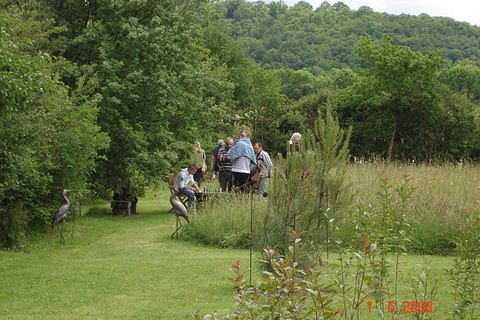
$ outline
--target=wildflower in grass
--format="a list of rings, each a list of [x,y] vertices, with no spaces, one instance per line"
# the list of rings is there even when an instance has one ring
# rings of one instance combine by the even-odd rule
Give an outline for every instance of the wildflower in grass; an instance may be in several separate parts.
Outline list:
[[[346,312],[344,308],[340,309],[335,313],[335,314],[341,317],[344,317],[346,314]]]
[[[240,262],[238,259],[230,268],[230,269],[235,275],[236,276],[232,279],[235,287],[235,290],[237,293],[243,288],[246,281],[243,274],[240,271]]]
[[[313,174],[311,170],[306,170],[303,175],[303,179],[305,180],[311,177]]]
[[[306,274],[308,275],[312,275],[314,272],[314,270],[312,266],[309,266],[306,270]]]
[[[368,237],[364,237],[363,240],[363,248],[366,254],[367,253],[369,252],[369,248],[371,243],[370,239]]]
[[[237,271],[240,270],[240,261],[238,260],[232,265],[231,270]]]

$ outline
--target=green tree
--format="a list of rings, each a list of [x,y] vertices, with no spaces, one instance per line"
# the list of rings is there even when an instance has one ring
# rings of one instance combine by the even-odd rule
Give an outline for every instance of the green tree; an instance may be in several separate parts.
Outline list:
[[[280,120],[285,110],[285,99],[281,92],[279,80],[275,75],[268,71],[256,66],[252,71],[252,94],[253,98],[250,110],[252,111],[249,123],[253,123],[253,137],[257,140],[262,141],[266,148],[273,154],[281,151],[281,147],[284,142],[283,137],[279,131]]]
[[[464,159],[477,159],[480,155],[480,126],[478,110],[478,105],[474,103],[467,93],[454,92],[445,85],[439,88],[439,93],[441,97],[439,104],[440,110],[435,119],[436,126],[435,143],[438,147],[437,153],[446,158],[450,158],[457,161]]]
[[[259,64],[296,69],[319,67],[325,71],[335,68],[349,67],[354,68],[360,66],[360,62],[353,49],[354,45],[361,36],[368,36],[379,40],[383,34],[389,34],[396,43],[404,45],[423,53],[440,48],[444,57],[454,62],[469,59],[473,65],[480,66],[480,56],[478,32],[479,27],[444,17],[431,17],[425,14],[419,16],[403,15],[391,15],[374,11],[366,6],[353,10],[341,2],[331,5],[327,2],[323,2],[315,10],[308,2],[300,1],[289,7],[280,1],[267,4],[261,1],[230,0],[217,2],[217,6],[228,6],[224,16],[233,26],[232,37],[241,44],[248,54]]]
[[[449,85],[452,89],[458,92],[463,92],[467,93],[470,98],[480,101],[480,67],[466,63],[458,63],[447,69],[442,72],[441,76],[441,80],[445,83]]]
[[[327,87],[319,90],[314,94],[308,95],[297,101],[293,105],[297,111],[301,112],[304,115],[308,128],[313,128],[317,119],[319,115],[319,111],[326,110],[326,108],[332,104],[332,99],[334,99],[334,92],[331,88]]]
[[[285,158],[279,157],[276,162],[269,206],[272,213],[265,217],[262,227],[266,238],[264,243],[273,244],[286,251],[289,232],[293,229],[301,232],[309,240],[319,241],[327,239],[327,243],[331,241],[331,219],[335,219],[341,214],[340,203],[346,204],[348,196],[348,190],[345,178],[346,174],[345,168],[349,157],[348,145],[351,133],[351,129],[344,130],[328,108],[323,108],[320,112],[318,117],[311,128],[304,134],[304,141],[300,152],[289,152]]]
[[[56,23],[67,28],[68,32],[61,34],[65,49],[60,53],[77,66],[63,79],[74,89],[71,79],[76,79],[81,75],[95,74],[98,79],[97,93],[101,94],[99,123],[111,140],[111,145],[99,162],[94,181],[97,191],[106,196],[112,190],[126,188],[135,193],[141,194],[144,186],[155,181],[171,170],[176,170],[188,160],[194,142],[198,140],[207,147],[230,129],[234,118],[230,111],[234,103],[235,87],[231,81],[229,65],[221,56],[235,51],[229,47],[231,39],[222,47],[220,43],[224,38],[206,1],[180,1],[160,2],[152,0],[138,1],[87,1],[81,4],[48,0],[40,0],[52,7]],[[71,11],[72,6],[79,10]]]
[[[368,80],[358,84],[353,96],[364,109],[364,114],[368,119],[377,118],[381,123],[369,123],[370,126],[380,125],[384,136],[388,136],[388,140],[384,147],[386,159],[392,159],[395,151],[396,155],[425,157],[428,153],[429,140],[430,136],[428,133],[432,127],[432,118],[438,110],[438,98],[436,94],[439,82],[438,77],[442,59],[437,53],[422,54],[403,46],[393,44],[390,38],[385,36],[379,44],[367,37],[360,40],[356,47],[356,52],[362,59],[367,67],[365,71]],[[401,144],[395,150],[397,143]]]
[[[108,141],[96,123],[98,100],[84,95],[89,89],[89,81],[82,81],[75,92],[70,93],[53,71],[54,65],[49,55],[35,50],[35,42],[32,37],[41,23],[46,23],[43,27],[48,29],[48,24],[33,11],[25,11],[23,7],[1,5],[0,11],[0,100],[0,247],[19,247],[24,244],[26,234],[34,225],[46,223],[61,200],[60,195],[61,189],[68,188],[75,190],[74,197],[78,196],[80,190],[86,189],[87,180],[94,169],[98,151],[106,146]]]
[[[319,89],[319,84],[317,80],[313,74],[307,70],[294,70],[286,68],[279,68],[274,71],[281,81],[282,91],[288,98],[293,100],[297,100],[305,96],[315,93]]]

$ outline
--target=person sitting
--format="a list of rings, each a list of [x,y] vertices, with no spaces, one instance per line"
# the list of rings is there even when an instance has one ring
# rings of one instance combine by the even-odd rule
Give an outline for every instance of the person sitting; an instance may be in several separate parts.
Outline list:
[[[195,192],[200,192],[200,189],[195,182],[194,176],[197,171],[197,164],[191,164],[186,168],[181,170],[176,176],[173,186],[174,189],[177,194],[187,196],[188,200],[188,207],[192,207],[194,203],[195,197]]]

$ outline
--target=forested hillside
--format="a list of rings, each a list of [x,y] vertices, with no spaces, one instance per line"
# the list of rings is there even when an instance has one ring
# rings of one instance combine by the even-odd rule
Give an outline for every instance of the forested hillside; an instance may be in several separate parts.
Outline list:
[[[240,129],[248,129],[253,141],[261,141],[271,156],[286,152],[288,139],[293,132],[309,130],[319,114],[331,110],[343,126],[352,128],[350,151],[352,157],[380,156],[386,159],[428,161],[433,160],[477,160],[480,155],[479,101],[480,95],[479,28],[448,19],[385,15],[363,8],[354,12],[341,3],[332,6],[325,4],[315,10],[304,1],[291,8],[281,3],[248,3],[243,0],[212,1],[202,0],[104,0],[100,1],[54,0],[0,1],[0,246],[9,247],[21,246],[29,229],[47,223],[59,202],[62,188],[72,189],[72,200],[88,192],[109,198],[114,191],[126,189],[133,195],[141,195],[147,186],[163,181],[167,173],[176,171],[189,163],[195,142],[199,141],[208,152],[219,138],[237,135]]]
[[[282,91],[289,100],[289,110],[302,117],[300,129],[309,128],[320,111],[329,108],[334,110],[342,123],[353,127],[351,150],[353,155],[369,157],[373,154],[392,159],[448,159],[475,158],[479,156],[478,132],[478,109],[480,86],[480,28],[448,18],[388,14],[376,12],[365,6],[353,11],[340,1],[332,5],[324,1],[317,9],[303,0],[290,8],[281,1],[268,3],[239,0],[218,1],[216,9],[227,20],[231,37],[245,49],[249,56],[265,68],[271,70],[280,80]],[[297,118],[287,116],[283,122],[291,127]]]
[[[458,22],[450,18],[433,17],[423,14],[419,16],[405,15],[397,15],[375,12],[366,5],[354,11],[340,1],[332,5],[324,1],[318,8],[314,8],[308,2],[300,1],[291,8],[281,1],[268,3],[260,2],[248,2],[244,0],[229,0],[218,4],[219,9],[231,24],[231,36],[242,45],[246,52],[260,64],[266,64],[276,67],[287,67],[295,69],[309,68],[314,71],[317,67],[325,71],[336,68],[361,66],[361,62],[353,51],[353,47],[360,36],[369,36],[378,40],[383,34],[388,34],[396,44],[407,46],[414,50],[425,53],[434,50],[439,50],[443,56],[452,62],[466,60],[475,65],[480,66],[480,28],[464,22]]]

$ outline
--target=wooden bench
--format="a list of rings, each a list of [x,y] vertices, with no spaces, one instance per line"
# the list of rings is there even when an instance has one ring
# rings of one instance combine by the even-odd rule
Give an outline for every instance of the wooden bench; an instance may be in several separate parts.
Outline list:
[[[115,215],[122,215],[126,216],[136,214],[136,203],[131,201],[125,200],[113,200],[111,201],[111,205],[112,213]]]

